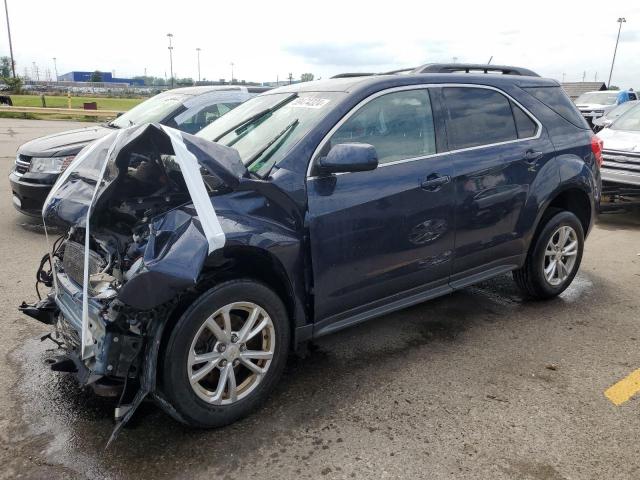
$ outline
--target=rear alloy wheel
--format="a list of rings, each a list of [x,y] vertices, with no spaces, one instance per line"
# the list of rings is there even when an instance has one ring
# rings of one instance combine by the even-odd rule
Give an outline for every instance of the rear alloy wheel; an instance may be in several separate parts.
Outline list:
[[[583,225],[573,213],[566,211],[558,211],[548,216],[540,231],[535,236],[523,267],[513,272],[514,280],[523,292],[530,297],[543,299],[557,296],[570,285],[578,271],[583,253],[584,241]]]
[[[558,286],[565,282],[574,269],[578,252],[578,244],[577,233],[571,226],[563,225],[554,232],[548,242],[543,260],[543,269],[545,278],[550,285],[554,286]]]
[[[233,280],[221,284],[206,292],[190,306],[178,321],[172,332],[164,352],[162,386],[163,393],[178,413],[175,417],[190,425],[202,427],[217,427],[231,423],[247,415],[264,402],[280,377],[285,364],[289,348],[290,330],[286,310],[280,298],[270,289],[263,284],[252,280]]]

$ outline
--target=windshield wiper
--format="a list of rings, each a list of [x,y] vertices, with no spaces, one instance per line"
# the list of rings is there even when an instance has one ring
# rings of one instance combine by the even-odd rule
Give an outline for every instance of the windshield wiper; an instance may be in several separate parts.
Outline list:
[[[248,167],[264,154],[266,151],[286,134],[290,133],[298,124],[300,120],[296,119],[289,124],[261,148],[248,159],[245,165]]]
[[[69,176],[72,178],[77,178],[82,180],[90,184],[91,185],[96,185],[97,183],[97,179],[88,177],[89,176],[82,175],[78,172],[76,171],[72,171]]]
[[[230,133],[241,128],[249,126],[261,118],[271,113],[280,108],[285,104],[297,97],[297,93],[293,93],[288,96],[273,106],[269,108],[263,110],[255,114],[239,123],[229,128],[219,135],[212,139],[213,142],[216,142]]]

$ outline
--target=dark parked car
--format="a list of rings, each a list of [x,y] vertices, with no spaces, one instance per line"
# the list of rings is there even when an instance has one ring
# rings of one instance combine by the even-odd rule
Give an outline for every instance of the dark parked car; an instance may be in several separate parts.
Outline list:
[[[24,144],[17,151],[15,166],[9,177],[13,196],[14,205],[21,213],[40,217],[44,201],[59,175],[86,145],[109,134],[114,130],[142,124],[155,122],[193,134],[241,103],[269,89],[264,87],[216,86],[204,86],[174,89],[157,95],[143,102],[109,123],[72,130],[35,139]]]
[[[156,124],[118,131],[94,144],[68,168],[47,201],[44,211],[45,224],[58,223],[69,227],[41,263],[37,278],[52,289],[38,304],[21,306],[24,313],[54,326],[64,349],[52,368],[74,373],[81,383],[90,383],[99,393],[114,390],[122,396],[115,415],[121,427],[144,397],[150,394],[172,417],[193,426],[214,427],[234,422],[261,404],[278,381],[288,353],[310,340],[510,271],[528,297],[551,298],[568,288],[579,268],[585,239],[599,205],[601,144],[557,82],[511,66],[508,75],[455,73],[450,65],[427,65],[410,73],[361,76],[298,84],[276,89],[246,102],[193,136]]]

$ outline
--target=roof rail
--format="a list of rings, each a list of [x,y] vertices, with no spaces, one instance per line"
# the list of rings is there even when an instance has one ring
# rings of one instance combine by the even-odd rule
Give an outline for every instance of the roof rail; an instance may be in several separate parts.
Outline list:
[[[365,76],[370,76],[377,75],[374,73],[368,73],[364,72],[362,73],[343,73],[332,76],[331,79],[345,78],[349,78]]]
[[[420,66],[414,69],[412,73],[499,73],[507,75],[514,75],[539,77],[538,74],[528,69],[519,67],[485,64],[444,63],[433,63]]]
[[[412,68],[406,68],[389,71],[377,74],[380,75],[388,75],[401,73],[412,72],[417,68],[414,67],[410,67]]]

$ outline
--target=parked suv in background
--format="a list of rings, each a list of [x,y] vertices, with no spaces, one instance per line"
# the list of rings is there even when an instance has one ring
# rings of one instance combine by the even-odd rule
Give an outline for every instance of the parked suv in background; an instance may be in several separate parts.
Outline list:
[[[279,380],[288,352],[310,340],[511,271],[527,296],[543,299],[557,296],[570,285],[579,268],[585,239],[599,205],[601,144],[557,82],[514,67],[452,65],[424,65],[407,74],[384,74],[302,83],[273,90],[246,102],[193,136],[156,124],[116,132],[96,143],[69,167],[44,206],[44,221],[70,228],[53,246],[51,263],[43,258],[37,278],[52,289],[38,304],[21,306],[26,314],[55,326],[65,348],[51,368],[74,373],[80,382],[121,393],[116,417],[121,427],[146,395],[152,395],[169,414],[191,426],[216,427],[238,420],[262,403]],[[461,73],[466,71],[509,71],[511,75]]]
[[[269,89],[264,87],[216,86],[203,86],[174,89],[157,95],[143,102],[107,124],[91,126],[46,136],[25,143],[17,151],[15,166],[9,177],[13,198],[13,204],[21,213],[40,217],[44,201],[59,175],[86,145],[109,134],[114,130],[147,123],[157,122],[193,134],[241,103]]]
[[[640,100],[632,100],[621,104],[612,109],[607,112],[602,116],[598,118],[593,120],[593,131],[598,132],[604,128],[608,127],[618,118],[624,114],[628,111],[640,105]]]
[[[601,91],[587,92],[579,96],[574,102],[591,127],[593,125],[593,121],[601,117],[625,101],[619,101],[620,90],[610,90],[606,91]],[[637,93],[630,91],[626,92],[629,100],[638,100]]]

